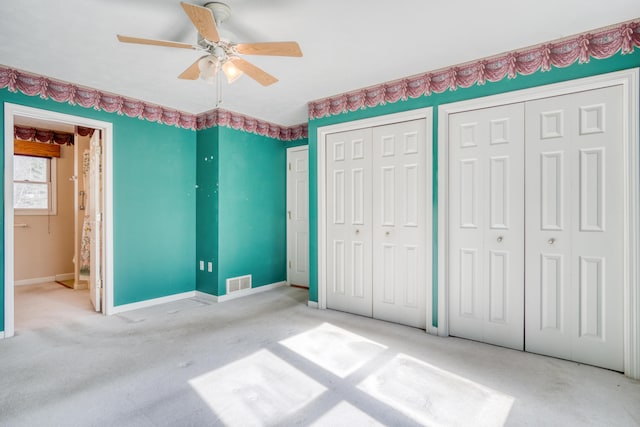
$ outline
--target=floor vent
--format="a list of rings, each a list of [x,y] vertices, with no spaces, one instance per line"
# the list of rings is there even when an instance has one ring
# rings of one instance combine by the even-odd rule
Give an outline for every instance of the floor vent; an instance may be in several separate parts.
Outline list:
[[[250,289],[252,286],[252,275],[246,275],[244,276],[239,276],[234,278],[230,278],[226,279],[226,293],[228,294],[242,290]]]

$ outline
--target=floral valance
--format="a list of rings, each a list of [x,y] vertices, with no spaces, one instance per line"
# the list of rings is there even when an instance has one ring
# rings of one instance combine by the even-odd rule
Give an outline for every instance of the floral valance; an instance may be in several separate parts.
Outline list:
[[[640,47],[640,21],[636,20],[599,30],[509,53],[414,76],[310,102],[308,105],[309,119],[316,119],[368,108],[436,93],[441,93],[447,90],[453,91],[459,88],[467,88],[475,84],[484,85],[487,81],[496,82],[506,78],[514,78],[518,75],[528,75],[540,71],[549,71],[553,66],[561,68],[566,67],[576,62],[583,63],[589,62],[590,58],[602,59],[611,57],[619,52],[625,54],[633,52],[634,47]]]
[[[74,135],[73,133],[50,130],[16,125],[14,128],[14,138],[26,141],[35,141],[45,143],[55,143],[61,145],[74,145]],[[75,132],[81,136],[91,136],[95,129],[77,126]]]
[[[88,88],[30,73],[17,70],[0,65],[0,89],[6,88],[11,92],[20,92],[29,96],[38,96],[43,99],[51,99],[55,101],[127,116],[187,129],[200,130],[215,126],[225,126],[260,135],[266,135],[284,141],[292,141],[307,137],[307,123],[295,126],[282,126],[257,119],[237,113],[216,109],[196,115],[177,111],[141,101]]]

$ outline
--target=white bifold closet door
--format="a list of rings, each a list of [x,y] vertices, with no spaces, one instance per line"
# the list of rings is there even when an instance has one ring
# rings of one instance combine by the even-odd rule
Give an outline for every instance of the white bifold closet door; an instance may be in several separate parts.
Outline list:
[[[371,129],[362,129],[328,135],[326,148],[327,162],[327,202],[326,206],[327,226],[327,307],[371,317],[372,313],[372,172],[371,164],[372,158]]]
[[[425,167],[427,151],[424,119],[328,135],[327,143],[327,307],[421,328],[426,328],[426,239],[427,225]]]
[[[604,88],[521,103],[453,114],[449,118],[450,145],[449,178],[449,326],[452,335],[623,371],[623,220],[624,163],[622,145],[622,87]]]
[[[622,87],[616,86],[528,102],[526,106],[526,203],[528,207],[526,219],[526,350],[617,370],[623,371],[623,222],[624,163],[622,145]]]
[[[524,321],[524,193],[524,137],[523,130],[524,107],[522,103],[454,114],[449,117],[450,142],[449,201],[449,328],[452,335],[522,350]]]
[[[373,314],[376,318],[422,328],[426,327],[426,289],[425,264],[426,227],[431,225],[426,223],[425,150],[424,120],[418,120],[373,128],[373,261]]]

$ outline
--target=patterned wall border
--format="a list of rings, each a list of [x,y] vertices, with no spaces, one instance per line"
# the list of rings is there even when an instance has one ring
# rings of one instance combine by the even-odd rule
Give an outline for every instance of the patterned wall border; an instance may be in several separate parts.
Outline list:
[[[306,123],[300,125],[289,127],[285,127],[277,125],[238,113],[222,109],[215,109],[198,115],[196,129],[204,129],[216,126],[223,126],[263,136],[266,136],[283,141],[294,141],[307,137],[308,128]]]
[[[635,47],[640,47],[640,21],[634,20],[613,26],[549,43],[480,60],[381,84],[374,86],[318,100],[309,103],[309,120],[318,119],[395,102],[443,92],[448,89],[452,91],[458,88],[467,88],[475,84],[482,85],[487,81],[496,82],[506,78],[515,78],[518,74],[527,75],[540,71],[549,71],[552,65],[558,67],[567,67],[577,60],[581,63],[589,62],[590,58],[601,59],[611,57],[619,51],[623,54],[631,53]]]
[[[51,99],[57,102],[80,106],[131,117],[192,130],[200,130],[214,126],[225,126],[255,134],[267,136],[284,141],[291,141],[307,137],[307,124],[290,127],[282,126],[224,110],[213,110],[196,115],[97,90],[10,68],[0,65],[0,89],[8,88],[10,92],[20,92],[28,96],[39,96],[43,99]]]

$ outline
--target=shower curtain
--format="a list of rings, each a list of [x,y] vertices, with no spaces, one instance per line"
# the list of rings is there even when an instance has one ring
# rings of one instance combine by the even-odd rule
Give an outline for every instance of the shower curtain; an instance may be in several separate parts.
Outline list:
[[[89,280],[90,270],[90,248],[91,224],[89,212],[90,212],[89,206],[91,198],[89,193],[90,152],[87,148],[83,153],[82,158],[82,162],[83,184],[85,196],[84,203],[84,215],[81,238],[80,253],[80,280]]]

